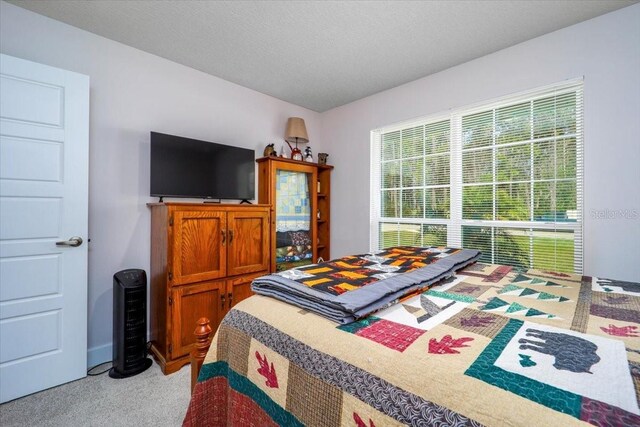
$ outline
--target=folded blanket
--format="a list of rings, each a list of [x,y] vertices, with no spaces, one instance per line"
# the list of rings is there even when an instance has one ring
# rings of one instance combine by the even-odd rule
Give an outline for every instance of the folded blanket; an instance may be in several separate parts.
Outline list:
[[[276,247],[276,263],[297,261],[305,259],[312,259],[313,255],[312,246],[310,245],[303,245],[299,246],[294,246]]]
[[[391,248],[377,253],[349,256],[326,262],[297,268],[258,278],[252,283],[252,289],[255,293],[270,296],[317,313],[331,320],[341,323],[350,323],[397,302],[401,297],[418,291],[442,279],[450,277],[458,270],[476,261],[481,253],[475,250],[448,248],[425,248],[404,246]]]
[[[309,233],[309,230],[299,230],[295,231],[276,231],[276,247],[280,248],[281,247],[292,246],[311,245],[312,243]]]

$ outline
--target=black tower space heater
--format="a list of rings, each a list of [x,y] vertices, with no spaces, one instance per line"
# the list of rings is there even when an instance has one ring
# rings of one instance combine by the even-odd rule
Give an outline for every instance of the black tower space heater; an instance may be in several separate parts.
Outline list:
[[[146,320],[147,280],[145,271],[140,269],[128,269],[117,272],[114,276],[113,284],[113,366],[108,373],[111,378],[124,378],[139,374],[151,366],[152,360],[147,357],[147,350],[146,341],[147,331]]]

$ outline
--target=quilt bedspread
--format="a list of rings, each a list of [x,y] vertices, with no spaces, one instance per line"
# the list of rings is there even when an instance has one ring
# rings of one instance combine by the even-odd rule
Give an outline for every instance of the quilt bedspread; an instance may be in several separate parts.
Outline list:
[[[217,425],[288,425],[377,427],[391,425],[523,425],[571,426],[584,424],[625,426],[640,425],[640,284],[537,270],[517,270],[508,266],[473,264],[446,281],[357,322],[341,325],[292,305],[259,295],[245,300],[228,313],[217,332],[203,366],[184,421],[184,426]]]

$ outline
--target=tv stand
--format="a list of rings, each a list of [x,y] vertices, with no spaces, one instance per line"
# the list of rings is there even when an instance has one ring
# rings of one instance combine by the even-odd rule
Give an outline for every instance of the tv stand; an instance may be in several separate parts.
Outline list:
[[[269,273],[270,223],[270,205],[241,206],[237,204],[205,205],[201,203],[171,202],[162,204],[150,203],[151,216],[150,303],[150,329],[151,353],[165,374],[174,372],[190,362],[190,354],[196,341],[193,332],[195,319],[206,317],[211,320],[211,327],[216,329],[224,316],[234,305],[252,294],[251,285],[253,279]]]
[[[249,200],[245,199],[242,199],[240,203],[241,204],[252,204]]]
[[[159,202],[157,203],[163,203],[163,196],[160,196],[159,198]]]

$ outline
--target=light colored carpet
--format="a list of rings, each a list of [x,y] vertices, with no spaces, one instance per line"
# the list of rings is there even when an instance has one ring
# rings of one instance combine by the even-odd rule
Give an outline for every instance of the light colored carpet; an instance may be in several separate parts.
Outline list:
[[[180,426],[186,412],[190,396],[190,366],[186,366],[176,373],[164,376],[155,361],[147,371],[132,377],[123,379],[111,379],[107,373],[97,376],[92,376],[37,393],[0,405],[0,425],[4,427],[17,426]],[[104,369],[110,365],[101,365]],[[97,368],[98,373],[103,369]]]

